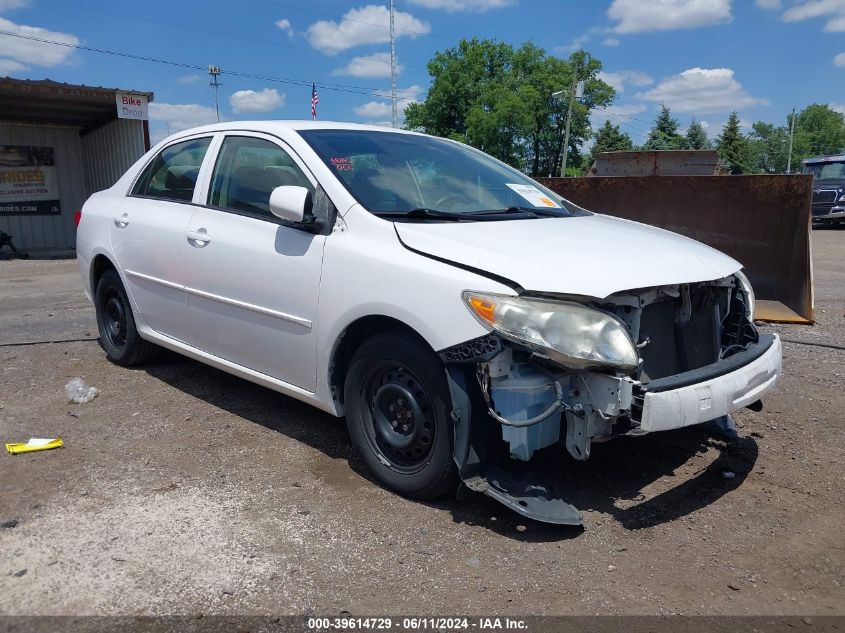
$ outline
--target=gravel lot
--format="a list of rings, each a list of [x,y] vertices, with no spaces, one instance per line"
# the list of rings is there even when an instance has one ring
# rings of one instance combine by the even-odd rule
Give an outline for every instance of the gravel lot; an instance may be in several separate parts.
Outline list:
[[[584,531],[528,522],[481,495],[429,504],[406,500],[371,483],[352,451],[344,423],[288,398],[170,353],[139,369],[123,369],[108,363],[95,341],[0,347],[0,438],[5,442],[61,435],[65,448],[22,456],[0,455],[0,614],[339,614],[696,614],[845,615],[844,461],[845,445],[845,350],[786,342],[784,379],[761,413],[739,412],[740,440],[729,444],[704,427],[597,445],[587,463],[547,456],[548,467],[586,517]],[[96,333],[92,310],[83,297],[74,261],[1,261],[0,266],[0,342],[92,338]],[[845,346],[845,230],[818,230],[813,233],[818,325],[773,327],[789,340]],[[62,386],[77,375],[102,391],[89,405],[67,405]]]

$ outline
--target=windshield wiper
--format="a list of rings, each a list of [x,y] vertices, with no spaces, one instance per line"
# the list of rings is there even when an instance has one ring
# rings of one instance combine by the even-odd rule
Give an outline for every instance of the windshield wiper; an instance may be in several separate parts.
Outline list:
[[[497,209],[469,212],[451,212],[428,208],[417,208],[404,211],[377,211],[372,213],[380,217],[407,219],[462,221],[498,221],[509,219],[501,216],[508,215],[521,216],[522,219],[537,219],[541,217],[561,217],[556,213],[551,213],[543,209],[538,210],[525,207],[514,206],[504,209]]]
[[[477,213],[486,215],[501,214],[524,214],[534,218],[543,217],[564,217],[565,209],[559,208],[532,208],[520,206],[512,206],[505,209],[501,209],[489,210]]]
[[[398,211],[375,211],[374,214],[380,217],[420,219],[431,219],[456,221],[463,220],[473,220],[470,214],[447,212],[429,208],[415,208],[410,210]]]

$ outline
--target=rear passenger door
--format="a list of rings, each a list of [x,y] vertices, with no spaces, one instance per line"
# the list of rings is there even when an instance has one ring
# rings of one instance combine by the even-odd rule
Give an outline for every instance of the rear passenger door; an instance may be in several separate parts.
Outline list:
[[[255,133],[238,132],[225,134],[208,179],[205,206],[197,206],[188,227],[188,246],[186,259],[188,319],[190,326],[188,341],[198,349],[311,392],[316,388],[315,322],[325,235],[313,235],[273,216],[269,208],[270,193],[276,186],[297,185],[314,190],[316,182],[293,152],[274,137]]]
[[[186,336],[185,252],[188,247],[186,231],[194,209],[192,204],[199,175],[213,136],[207,135],[173,143],[162,149],[144,169],[119,208],[114,209],[109,228],[113,252],[122,271],[127,289],[144,321],[156,332],[184,341]]]

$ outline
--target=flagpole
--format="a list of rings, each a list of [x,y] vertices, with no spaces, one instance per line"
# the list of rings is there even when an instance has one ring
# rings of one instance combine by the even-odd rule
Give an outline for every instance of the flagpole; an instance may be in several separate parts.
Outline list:
[[[312,82],[311,105],[311,110],[312,120],[317,120],[317,114],[316,107],[319,102],[319,99],[317,93],[315,79],[315,77],[312,73]]]
[[[399,127],[398,120],[397,93],[396,80],[396,60],[395,37],[395,11],[394,0],[390,0],[390,4],[389,8],[390,14],[389,26],[390,44],[391,83],[392,120],[393,126],[395,128]]]

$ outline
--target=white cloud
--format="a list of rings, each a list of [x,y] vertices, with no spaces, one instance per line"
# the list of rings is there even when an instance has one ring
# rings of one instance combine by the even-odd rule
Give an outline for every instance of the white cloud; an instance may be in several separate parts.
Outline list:
[[[287,19],[280,19],[275,22],[276,27],[283,31],[285,33],[291,38],[294,37],[294,31],[290,21]]]
[[[703,27],[732,21],[730,0],[614,0],[607,11],[608,18],[618,23],[613,30],[620,33],[634,33],[652,31],[684,29]]]
[[[30,0],[0,0],[0,12],[26,7],[30,4]]]
[[[392,110],[392,103],[371,101],[356,107],[353,110],[355,114],[361,117],[368,118],[391,116]]]
[[[348,64],[335,70],[333,74],[370,78],[385,78],[391,76],[390,53],[376,53],[368,56],[353,57]],[[397,63],[397,74],[402,72],[403,67]]]
[[[557,46],[554,48],[555,52],[563,53],[568,52],[573,52],[582,49],[584,45],[591,39],[591,35],[587,33],[573,39],[569,44],[565,45]]]
[[[845,14],[832,18],[825,24],[824,31],[827,32],[845,32]]]
[[[841,103],[831,103],[829,104],[831,108],[835,111],[845,115],[845,102]]]
[[[782,0],[755,0],[755,5],[759,8],[766,10],[779,10],[782,6]]]
[[[152,136],[154,142],[158,142],[168,135],[190,128],[217,122],[216,114],[214,108],[195,104],[171,104],[159,102],[150,102],[149,107],[150,122],[158,125]]]
[[[408,0],[413,4],[430,9],[443,9],[450,13],[461,12],[469,12],[482,13],[491,9],[495,9],[513,6],[517,4],[517,0]]]
[[[20,63],[14,60],[0,58],[0,75],[13,73],[23,71],[27,69],[27,67]]]
[[[641,99],[666,105],[676,112],[699,114],[726,112],[761,105],[769,105],[767,100],[751,96],[734,77],[734,71],[726,68],[708,69],[695,67],[665,79],[652,89],[637,95]]]
[[[571,52],[583,49],[585,44],[590,41],[593,37],[608,33],[610,31],[605,27],[594,26],[587,29],[584,33],[579,36],[574,38],[569,44],[554,47],[555,52],[562,53]],[[603,42],[604,45],[611,46],[619,45],[619,41],[615,38],[610,37]]]
[[[382,5],[368,5],[364,7],[351,9],[344,14],[340,22],[321,20],[314,23],[307,29],[307,38],[312,47],[330,55],[364,44],[370,45],[389,42],[389,9]],[[395,11],[395,31],[397,39],[401,37],[416,37],[430,32],[430,25],[405,12]]]
[[[203,79],[203,76],[198,74],[192,74],[188,75],[181,76],[176,80],[180,83],[187,84],[194,84],[198,82]]]
[[[635,70],[621,70],[623,71],[611,72],[601,71],[597,74],[597,78],[612,86],[618,92],[624,92],[626,83],[637,86],[647,86],[654,83],[654,79],[645,73]]]
[[[189,128],[216,122],[216,114],[214,108],[195,104],[171,104],[153,101],[149,105],[149,114],[152,121],[161,122],[169,124],[172,132],[184,130]]]
[[[14,62],[25,67],[32,65],[49,67],[59,65],[67,61],[75,50],[71,48],[15,37],[0,37],[0,57],[7,65]],[[19,25],[4,18],[0,18],[0,30],[6,31],[29,37],[52,40],[74,45],[79,44],[79,39],[74,35],[66,33],[52,31],[39,27]]]
[[[805,0],[789,8],[783,15],[784,20],[788,22],[799,21],[814,18],[823,17],[832,14],[840,13],[845,11],[845,2],[842,0]]]
[[[389,101],[371,101],[353,108],[353,112],[360,117],[371,119],[379,119],[392,116],[392,105],[389,100],[391,95],[390,91],[377,90],[373,92],[377,96],[387,98]],[[419,96],[422,89],[419,85],[414,85],[407,88],[397,90],[397,105],[400,118],[404,117],[404,112],[408,105],[417,101],[416,97]],[[388,121],[387,125],[392,125]]]
[[[782,17],[785,22],[795,22],[818,18],[827,18],[824,31],[829,32],[845,32],[845,0],[805,0],[796,5],[791,7],[784,12]]]
[[[230,105],[234,113],[256,113],[267,112],[278,108],[284,105],[285,99],[285,95],[280,93],[275,89],[266,88],[260,91],[246,90],[238,91],[232,94],[229,99]]]
[[[833,60],[834,65],[841,67],[845,67],[845,52],[844,52],[835,56]]]

